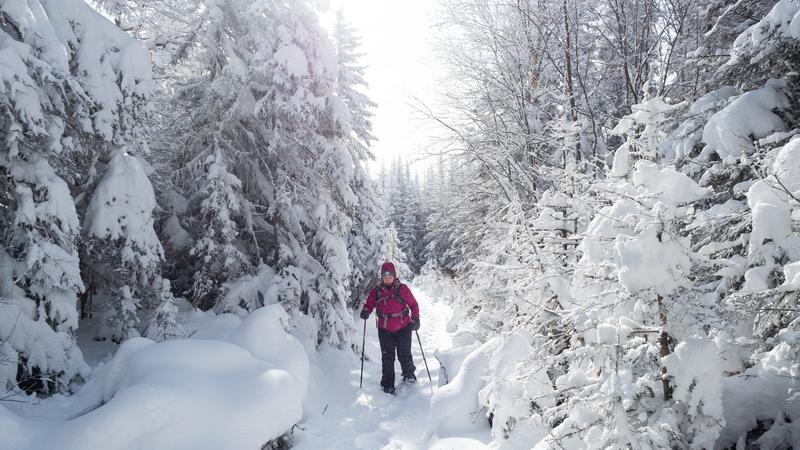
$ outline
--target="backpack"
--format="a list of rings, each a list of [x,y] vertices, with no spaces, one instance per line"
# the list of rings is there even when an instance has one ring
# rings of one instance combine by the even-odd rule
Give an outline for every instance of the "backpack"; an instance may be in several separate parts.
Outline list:
[[[400,296],[399,291],[403,285],[402,283],[398,283],[393,287],[392,291],[393,297],[404,307],[403,313],[387,314],[381,314],[378,310],[377,305],[381,300],[382,284],[377,285],[374,289],[376,293],[376,315],[385,319],[385,320],[391,317],[397,317],[410,316],[411,312],[410,308],[402,297]]]

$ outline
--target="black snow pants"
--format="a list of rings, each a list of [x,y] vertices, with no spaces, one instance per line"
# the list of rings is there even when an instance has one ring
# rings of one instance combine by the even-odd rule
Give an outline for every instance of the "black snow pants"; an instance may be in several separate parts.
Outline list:
[[[393,333],[378,327],[378,334],[382,356],[382,372],[381,387],[393,388],[395,383],[395,372],[394,368],[395,352],[400,363],[403,377],[414,378],[416,368],[413,362],[411,351],[412,331],[410,326],[407,326]]]

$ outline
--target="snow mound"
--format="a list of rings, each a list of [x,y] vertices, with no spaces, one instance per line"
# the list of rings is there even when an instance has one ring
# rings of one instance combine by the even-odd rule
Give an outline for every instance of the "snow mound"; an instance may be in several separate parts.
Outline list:
[[[445,438],[438,441],[429,447],[429,450],[480,450],[489,448],[487,445],[475,439],[467,438]]]
[[[173,340],[157,344],[145,338],[136,338],[124,342],[111,362],[98,371],[98,381],[101,385],[96,403],[102,406],[76,418],[48,426],[28,448],[84,449],[88,448],[119,449],[143,448],[160,449],[255,449],[286,432],[301,419],[309,375],[308,357],[300,342],[285,332],[281,324],[288,316],[279,305],[271,305],[256,311],[231,333],[229,340],[189,339]],[[23,442],[13,435],[31,424],[0,413],[0,426],[6,442]]]
[[[485,411],[479,401],[479,393],[485,386],[485,378],[489,373],[491,357],[501,341],[498,337],[485,343],[470,353],[464,360],[457,373],[448,384],[444,385],[434,393],[431,403],[432,419],[429,431],[433,435],[440,437],[455,436],[485,428],[489,425],[485,415]]]
[[[302,392],[297,393],[299,398],[305,398],[305,388],[308,382],[309,366],[309,361],[303,346],[299,340],[285,332],[285,328],[289,322],[289,317],[281,305],[271,304],[257,310],[250,314],[244,322],[232,334],[231,341],[246,349],[255,357],[275,367],[286,369],[291,374],[298,378],[304,388]]]

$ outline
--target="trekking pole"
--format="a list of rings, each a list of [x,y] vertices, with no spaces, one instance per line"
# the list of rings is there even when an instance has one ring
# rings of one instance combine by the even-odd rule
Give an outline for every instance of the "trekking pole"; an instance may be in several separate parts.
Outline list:
[[[426,369],[429,378],[431,391],[431,392],[433,396],[433,390],[432,379],[428,366],[425,356],[424,352],[419,335],[417,330],[415,330],[420,349]]]
[[[363,386],[363,379],[364,357],[365,338],[366,330],[366,326],[367,322],[365,318],[364,320],[364,327],[362,337],[362,346],[361,365],[360,384],[360,388],[364,387]]]

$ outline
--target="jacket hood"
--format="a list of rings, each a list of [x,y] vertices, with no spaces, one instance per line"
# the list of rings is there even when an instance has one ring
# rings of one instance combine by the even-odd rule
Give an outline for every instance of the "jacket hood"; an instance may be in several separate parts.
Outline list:
[[[385,272],[391,272],[394,277],[397,278],[396,270],[394,264],[388,261],[383,263],[381,267],[380,273],[381,277]]]

